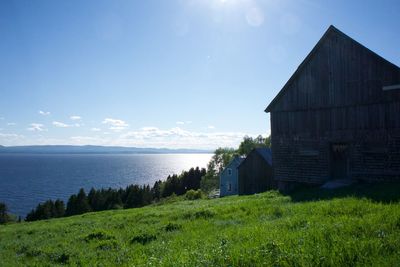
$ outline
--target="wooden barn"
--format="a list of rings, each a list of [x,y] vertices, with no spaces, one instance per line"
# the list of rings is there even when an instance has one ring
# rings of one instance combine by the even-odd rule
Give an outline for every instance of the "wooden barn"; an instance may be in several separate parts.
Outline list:
[[[232,160],[225,168],[221,173],[220,176],[220,197],[232,195],[237,195],[238,193],[238,167],[242,162],[244,159],[243,157],[235,156]]]
[[[238,167],[239,177],[239,186],[238,191],[239,195],[242,195],[258,193],[266,191],[270,189],[276,189],[276,183],[273,178],[272,161],[272,157],[271,150],[267,148],[257,148],[252,150],[249,154]]]
[[[278,94],[267,107],[265,111],[270,113],[272,146],[274,167],[274,176],[282,190],[295,182],[321,184],[330,180],[364,180],[369,181],[400,180],[400,68],[373,52],[332,26],[331,26],[312,50]]]

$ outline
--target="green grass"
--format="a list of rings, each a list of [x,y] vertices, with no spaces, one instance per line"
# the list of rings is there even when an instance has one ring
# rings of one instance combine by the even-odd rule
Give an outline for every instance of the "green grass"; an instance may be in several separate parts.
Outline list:
[[[176,201],[170,200],[160,204],[137,209],[108,211],[52,220],[0,226],[0,266],[51,266],[58,265],[87,266],[160,266],[252,266],[256,265],[273,266],[400,266],[400,204],[397,198],[400,193],[400,186],[385,185],[377,187],[372,185],[332,191],[323,191],[315,189],[300,190],[289,196],[284,196],[276,192],[271,192],[250,196],[236,196],[219,199],[190,201],[181,198]],[[392,196],[392,202],[387,196]]]

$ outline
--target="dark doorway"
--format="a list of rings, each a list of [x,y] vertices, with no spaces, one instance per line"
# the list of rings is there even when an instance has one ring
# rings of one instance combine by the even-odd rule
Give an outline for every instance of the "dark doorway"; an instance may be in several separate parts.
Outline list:
[[[340,180],[347,179],[349,178],[348,171],[348,145],[344,143],[333,143],[335,144],[331,144],[331,179],[336,180]]]

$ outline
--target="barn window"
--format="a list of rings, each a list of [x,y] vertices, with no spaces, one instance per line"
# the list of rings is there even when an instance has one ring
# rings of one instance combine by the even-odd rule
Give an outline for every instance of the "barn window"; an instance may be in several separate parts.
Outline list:
[[[232,169],[229,168],[227,169],[229,177],[231,174],[232,176]]]
[[[232,187],[231,183],[228,183],[228,191],[232,191]]]

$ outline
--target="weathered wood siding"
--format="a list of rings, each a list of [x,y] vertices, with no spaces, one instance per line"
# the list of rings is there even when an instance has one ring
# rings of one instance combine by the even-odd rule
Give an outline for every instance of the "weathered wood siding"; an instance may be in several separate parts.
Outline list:
[[[253,194],[263,192],[272,189],[276,188],[276,183],[273,177],[273,173],[272,166],[265,162],[265,160],[257,153],[254,151],[247,156],[247,157],[243,162],[238,168],[239,174],[239,195]]]
[[[400,83],[400,69],[344,35],[333,30],[328,32],[310,59],[299,68],[299,73],[290,82],[271,108],[271,125],[273,158],[275,179],[282,181],[294,181],[314,183],[322,183],[330,178],[331,170],[331,143],[345,143],[348,147],[348,172],[351,179],[382,180],[400,179],[400,90],[383,91],[381,87]]]
[[[361,106],[378,103],[391,103],[400,101],[400,95],[397,90],[382,91],[382,86],[392,85],[400,82],[400,74],[398,68],[386,61],[369,50],[361,46],[353,40],[331,30],[307,63],[302,67],[300,72],[286,89],[283,95],[274,106],[274,111],[284,111],[307,110],[325,109],[334,107]]]

